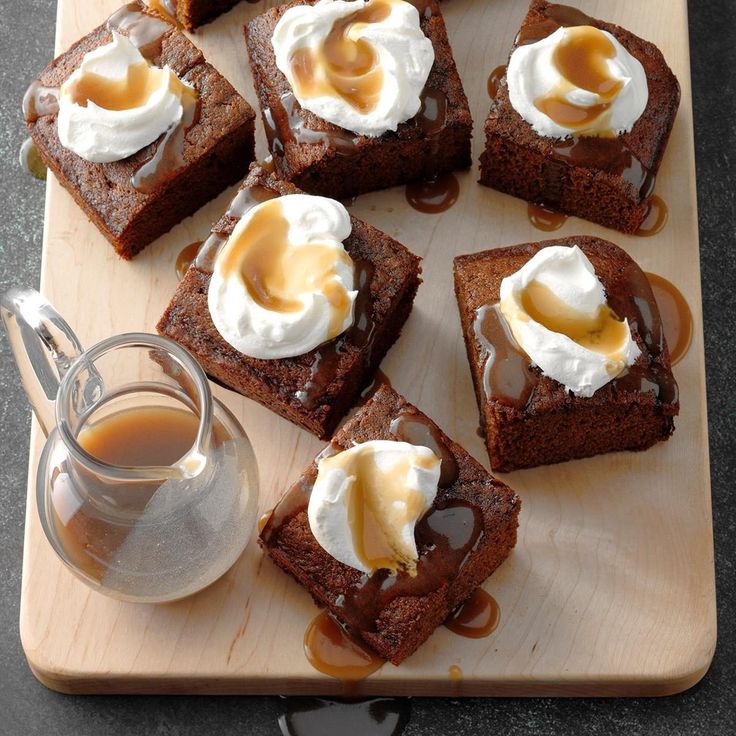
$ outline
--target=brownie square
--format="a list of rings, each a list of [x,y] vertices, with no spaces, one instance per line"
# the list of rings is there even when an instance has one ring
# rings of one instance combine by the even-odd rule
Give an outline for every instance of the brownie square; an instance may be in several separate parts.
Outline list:
[[[648,281],[638,265],[617,245],[595,237],[573,236],[566,238],[514,246],[457,257],[454,262],[455,289],[470,367],[480,413],[480,420],[493,470],[503,472],[621,450],[643,450],[670,436],[674,430],[673,417],[679,413],[678,387],[672,374],[669,354],[657,305]],[[556,380],[546,376],[521,352],[523,364],[517,363],[514,375],[506,375],[506,385],[514,385],[514,397],[522,400],[513,402],[496,387],[490,387],[486,371],[490,350],[482,328],[482,310],[499,302],[501,280],[518,270],[541,249],[548,246],[577,244],[591,262],[604,288],[609,305],[620,319],[628,319],[632,337],[642,352],[631,367],[587,398],[575,396]],[[504,359],[504,345],[492,346],[500,360]]]
[[[193,31],[198,27],[213,20],[218,16],[234,7],[241,0],[170,0],[175,11],[177,20],[189,31]],[[249,0],[250,3],[256,0]]]
[[[195,356],[210,377],[256,401],[322,438],[328,438],[340,420],[355,403],[388,350],[396,340],[410,312],[419,283],[420,259],[399,243],[366,223],[351,216],[352,232],[343,246],[356,264],[356,286],[359,290],[353,326],[332,341],[298,357],[268,360],[252,358],[240,353],[222,338],[212,322],[206,300],[212,269],[199,257],[186,273],[157,327],[159,333],[178,341]],[[238,195],[253,193],[257,199],[299,192],[289,183],[280,181],[254,164]],[[224,241],[232,232],[242,213],[237,196],[227,213],[215,226],[205,248]]]
[[[472,120],[468,104],[450,47],[443,17],[435,0],[416,0],[424,33],[433,43],[436,58],[423,92],[423,109],[416,117],[399,125],[396,132],[389,131],[378,137],[361,136],[332,124],[302,108],[296,100],[287,79],[277,67],[271,39],[275,27],[285,10],[306,0],[273,8],[252,20],[244,30],[254,81],[277,174],[308,192],[340,199],[417,180],[429,179],[448,172],[469,167],[471,162],[470,143],[472,132]]]
[[[418,522],[415,533],[419,555],[416,577],[412,578],[405,572],[394,574],[382,569],[369,576],[336,560],[320,546],[311,531],[307,515],[309,495],[317,475],[317,458],[278,503],[260,535],[260,543],[276,564],[292,576],[355,637],[362,640],[384,658],[397,665],[416,650],[448,616],[507,558],[516,543],[520,500],[514,492],[492,476],[460,446],[448,438],[429,418],[390,388],[383,385],[371,400],[336,434],[326,452],[333,453],[370,440],[407,440],[397,425],[413,422],[427,428],[424,439],[414,444],[428,444],[442,460],[442,476],[447,478],[426,515]]]
[[[123,258],[128,259],[243,176],[253,158],[255,114],[250,106],[204,58],[201,52],[177,29],[159,16],[148,12],[143,4],[139,2],[127,5],[129,26],[120,28],[123,35],[133,31],[146,39],[148,59],[157,66],[169,65],[176,74],[194,86],[199,95],[200,107],[199,118],[186,132],[181,153],[182,166],[146,193],[137,189],[131,183],[132,176],[156,154],[165,135],[128,158],[110,163],[94,163],[87,161],[61,145],[57,130],[57,112],[47,112],[28,123],[30,134],[47,166]],[[58,88],[79,66],[84,54],[110,42],[112,38],[107,22],[95,29],[46,67],[38,79],[43,87]]]
[[[660,52],[654,45],[613,24],[591,18],[579,11],[539,0],[533,0],[514,46],[550,35],[562,25],[590,25],[610,33],[642,64],[646,74],[649,91],[648,105],[630,131],[614,138],[590,137],[559,139],[540,136],[512,107],[505,76],[501,79],[485,125],[486,146],[480,160],[480,183],[514,196],[629,233],[636,232],[646,216],[656,177],[676,115],[680,97],[679,85]]]

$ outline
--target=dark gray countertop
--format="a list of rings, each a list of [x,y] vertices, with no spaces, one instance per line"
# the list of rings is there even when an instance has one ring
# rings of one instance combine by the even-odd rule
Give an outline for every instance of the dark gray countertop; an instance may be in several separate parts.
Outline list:
[[[736,408],[733,391],[736,323],[735,272],[736,254],[736,78],[736,2],[732,0],[690,0],[690,31],[695,118],[698,194],[717,584],[719,638],[713,665],[702,682],[682,695],[658,699],[603,700],[523,699],[414,699],[407,734],[557,734],[561,733],[698,734],[736,734],[736,632],[733,625],[735,608],[736,504],[730,499],[736,462]],[[3,337],[0,341],[0,426],[2,430],[0,482],[0,734],[90,734],[111,736],[130,733],[183,734],[216,733],[279,734],[277,719],[285,704],[280,698],[248,697],[71,697],[51,692],[37,682],[26,665],[19,639],[18,616],[30,415]],[[0,191],[5,215],[0,220],[0,291],[17,284],[38,286],[45,186],[21,172],[16,157],[25,133],[18,105],[28,82],[52,54],[56,0],[0,0],[0,111],[0,155],[4,163]]]

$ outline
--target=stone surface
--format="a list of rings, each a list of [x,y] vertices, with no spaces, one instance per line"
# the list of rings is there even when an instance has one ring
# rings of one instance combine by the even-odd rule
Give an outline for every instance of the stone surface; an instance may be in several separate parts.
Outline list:
[[[731,0],[690,0],[690,32],[694,96],[700,232],[718,602],[719,640],[713,665],[702,682],[684,694],[664,699],[588,700],[538,699],[414,699],[406,735],[485,734],[584,734],[723,734],[736,732],[736,631],[732,625],[735,611],[736,504],[730,501],[736,463],[736,406],[732,385],[736,323],[736,291],[733,287],[736,224],[736,81],[730,70],[736,68],[736,4]],[[145,697],[70,697],[49,691],[37,682],[26,665],[18,636],[18,615],[30,414],[3,336],[0,340],[0,490],[0,733],[26,736],[148,734],[245,733],[255,736],[279,733],[278,716],[284,711],[285,701],[279,698]],[[0,222],[0,291],[19,284],[38,286],[43,218],[44,185],[22,172],[16,160],[25,134],[19,107],[27,82],[49,59],[53,45],[55,0],[0,0],[0,156],[4,162],[0,191],[4,214]]]

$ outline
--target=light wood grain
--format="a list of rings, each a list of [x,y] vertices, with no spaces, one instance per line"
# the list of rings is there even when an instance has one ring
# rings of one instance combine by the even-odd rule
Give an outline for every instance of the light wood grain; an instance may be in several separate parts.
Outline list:
[[[680,287],[692,308],[696,327],[692,349],[674,371],[681,388],[681,413],[673,439],[642,454],[619,454],[510,474],[504,478],[523,498],[519,544],[510,558],[484,586],[501,604],[501,624],[491,638],[466,640],[442,628],[399,669],[388,664],[358,687],[360,693],[463,695],[624,695],[673,693],[695,684],[708,668],[715,644],[715,603],[688,44],[685,0],[598,0],[583,3],[588,13],[611,19],[660,46],[682,85],[682,103],[656,189],[670,207],[670,224],[653,239],[628,237],[572,217],[556,235],[591,234],[614,240],[630,252],[645,270],[662,274]],[[317,610],[306,593],[264,558],[253,541],[233,569],[209,589],[180,603],[156,606],[123,604],[91,592],[59,563],[41,532],[32,481],[29,485],[20,625],[23,645],[33,672],[49,687],[70,692],[215,692],[340,694],[341,684],[314,671],[302,653],[302,634]],[[424,258],[424,282],[402,337],[382,365],[395,386],[487,466],[487,456],[476,432],[478,417],[452,291],[451,259],[459,253],[541,239],[527,220],[525,203],[476,185],[477,167],[462,175],[459,202],[443,216],[421,215],[407,207],[401,188],[360,197],[352,211],[397,238]],[[42,288],[87,345],[113,333],[153,328],[175,286],[174,261],[182,245],[203,237],[232,194],[228,191],[155,243],[131,263],[121,261],[53,178],[48,182]],[[486,76],[504,59],[525,11],[526,0],[454,0],[444,5],[451,39],[475,121],[474,160],[482,147],[482,122],[487,112]],[[214,391],[242,420],[257,452],[262,480],[260,508],[269,509],[320,447],[318,440],[244,398],[215,386]],[[270,3],[242,4],[193,37],[208,57],[251,102],[255,101],[241,34],[242,23]],[[59,0],[57,50],[64,49],[111,13],[119,0]],[[34,426],[30,468],[33,481],[42,438]],[[451,682],[447,669],[459,664],[464,679]],[[264,137],[258,130],[258,154],[265,155]]]

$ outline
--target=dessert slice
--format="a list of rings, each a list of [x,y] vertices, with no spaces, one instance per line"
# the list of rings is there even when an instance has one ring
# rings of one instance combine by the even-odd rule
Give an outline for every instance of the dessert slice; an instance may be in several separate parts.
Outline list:
[[[253,158],[255,116],[249,105],[174,26],[136,1],[122,7],[101,25],[52,62],[29,88],[23,103],[30,134],[48,167],[122,257],[128,259],[242,176]]]
[[[241,0],[150,0],[149,5],[153,8],[159,9],[173,17],[189,31],[194,31],[197,27],[210,22],[236,5]],[[248,0],[253,3],[256,0]]]
[[[251,67],[277,175],[306,191],[339,199],[416,180],[427,179],[470,165],[471,115],[450,47],[442,14],[435,0],[375,0],[344,3],[340,9],[330,0],[318,3],[296,2],[270,9],[250,22],[245,31]],[[389,24],[392,29],[384,44],[381,34]],[[356,39],[357,27],[366,38]]]
[[[494,478],[460,446],[449,439],[430,419],[391,389],[385,386],[344,426],[277,505],[261,533],[260,543],[275,563],[291,575],[352,634],[395,665],[413,653],[451,613],[508,557],[516,542],[520,500],[512,490]],[[352,477],[341,484],[346,472]]]
[[[526,244],[457,257],[454,262],[455,288],[474,386],[492,469],[502,472],[620,450],[643,450],[671,435],[679,408],[678,394],[657,305],[646,277],[637,264],[617,245],[593,237],[576,237]]]
[[[183,279],[156,329],[184,346],[199,360],[208,375],[321,437],[328,438],[339,421],[355,403],[408,318],[420,280],[420,259],[392,238],[348,214],[344,207],[334,200],[306,195],[255,165]]]
[[[480,182],[503,192],[628,233],[636,232],[645,218],[656,177],[675,118],[680,98],[679,84],[656,46],[613,24],[590,18],[580,10],[539,0],[533,0],[514,45],[505,76],[500,81],[485,126],[486,145],[481,157]]]

